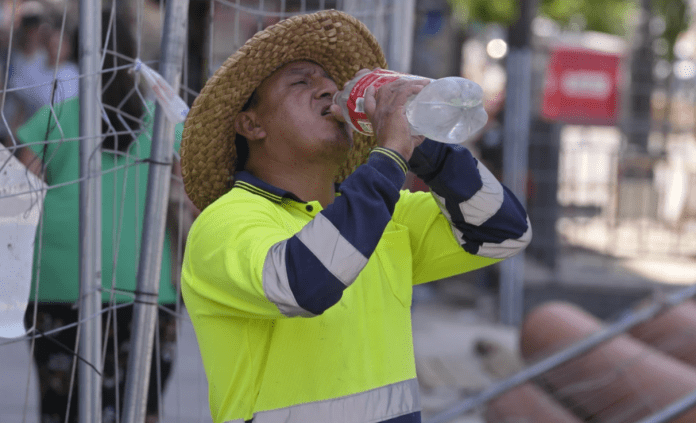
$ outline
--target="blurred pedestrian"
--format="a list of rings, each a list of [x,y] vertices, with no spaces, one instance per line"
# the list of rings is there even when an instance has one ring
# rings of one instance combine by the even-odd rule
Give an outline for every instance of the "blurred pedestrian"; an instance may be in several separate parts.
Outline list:
[[[44,63],[44,66],[37,69],[31,87],[21,92],[34,98],[41,106],[51,103],[59,103],[78,95],[79,83],[79,70],[77,62],[73,57],[73,44],[75,27],[71,20],[56,11],[52,11],[47,14],[46,21],[43,27],[42,34],[47,54],[47,59]]]
[[[18,127],[40,107],[43,103],[25,90],[24,87],[31,86],[36,79],[37,70],[44,68],[47,57],[47,52],[42,32],[42,28],[45,21],[45,5],[38,1],[30,0],[19,4],[14,25],[14,31],[12,43],[3,54],[2,65],[6,63],[9,55],[9,64],[6,96],[3,111],[3,117],[0,121],[0,135],[6,145],[11,145],[8,140],[14,131]]]
[[[148,173],[152,131],[153,104],[142,104],[128,67],[135,55],[135,44],[128,26],[121,17],[115,17],[112,25],[110,12],[104,12],[102,16],[103,38],[108,33],[102,78],[102,100],[106,117],[102,129],[105,135],[101,144],[102,164],[102,307],[109,309],[102,319],[106,339],[102,386],[103,423],[115,421],[122,406],[129,353],[133,295],[135,291]],[[40,172],[50,187],[46,195],[41,228],[37,237],[34,274],[37,291],[33,296],[34,302],[27,313],[26,322],[39,335],[78,321],[79,311],[75,306],[79,293],[79,145],[79,98],[73,97],[53,106],[55,116],[48,107],[41,108],[17,133],[18,138],[32,150],[35,162],[42,163]],[[71,383],[76,343],[76,327],[35,338],[34,357],[39,373],[42,422],[77,422],[78,394]],[[168,234],[164,241],[159,294],[155,300],[161,305],[147,403],[147,423],[158,421],[159,399],[158,385],[164,388],[173,364],[176,336],[174,311],[178,293],[170,274],[170,238]],[[72,390],[72,403],[67,403]]]

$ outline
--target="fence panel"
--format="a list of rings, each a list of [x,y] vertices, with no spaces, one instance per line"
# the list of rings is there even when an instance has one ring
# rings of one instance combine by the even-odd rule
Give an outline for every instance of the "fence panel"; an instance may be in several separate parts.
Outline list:
[[[29,308],[25,323],[30,334],[17,338],[0,338],[0,358],[13,369],[1,381],[2,388],[13,388],[0,399],[0,421],[40,421],[39,385],[58,387],[65,398],[56,415],[92,414],[78,390],[78,362],[93,371],[104,388],[103,422],[129,421],[131,406],[123,409],[125,380],[129,349],[136,343],[129,330],[134,308],[143,303],[153,304],[154,296],[141,291],[135,284],[139,268],[151,257],[140,241],[150,229],[145,210],[149,169],[167,161],[154,158],[155,98],[135,69],[138,60],[163,73],[159,49],[164,23],[166,2],[132,1],[106,4],[106,20],[101,21],[97,9],[91,22],[103,24],[111,38],[101,46],[97,70],[80,72],[75,59],[57,59],[53,46],[80,51],[76,36],[78,11],[88,0],[69,0],[65,7],[17,1],[18,21],[29,26],[37,19],[62,42],[39,44],[40,56],[49,76],[31,81],[17,80],[16,67],[30,28],[2,28],[16,39],[2,46],[3,101],[1,108],[5,131],[0,133],[7,152],[0,166],[0,173],[8,171],[10,153],[23,161],[32,170],[24,170],[21,193],[0,186],[0,203],[27,207],[16,214],[32,210],[21,201],[30,198],[33,205],[44,193],[46,197],[35,241],[36,267],[24,253],[24,283],[30,284],[37,306]],[[180,93],[189,105],[208,76],[255,32],[291,15],[332,8],[347,11],[365,22],[377,36],[395,70],[409,71],[411,28],[401,20],[413,22],[413,1],[285,0],[193,0],[189,9],[188,35]],[[181,125],[174,130],[174,148],[167,214],[160,206],[161,219],[167,220],[162,258],[148,264],[161,269],[158,311],[151,367],[150,381],[155,393],[147,404],[147,414],[165,422],[184,421],[209,422],[206,381],[192,328],[180,298],[178,280],[186,232],[194,215],[183,192],[177,154]],[[91,249],[102,253],[102,264],[97,271],[105,286],[95,293],[101,307],[84,315],[77,287],[78,250],[70,249],[79,243],[77,229],[80,221],[98,215],[102,223],[90,233],[102,237],[102,245]],[[80,146],[90,146],[77,129],[82,119],[75,86],[96,74],[101,83],[102,101],[87,110],[102,117],[101,139],[84,158],[94,165],[101,161],[97,172],[79,176],[76,163]],[[99,185],[102,211],[79,219],[79,185],[85,181]],[[103,331],[94,359],[81,353],[75,332],[83,331],[88,321]],[[37,92],[45,97],[45,103],[23,106],[23,101]],[[2,218],[2,231],[16,231],[17,222]],[[48,361],[33,362],[32,351],[47,351]],[[34,171],[47,182],[45,189],[29,172]],[[0,281],[9,270],[0,264]],[[79,25],[84,41],[85,26]],[[0,309],[9,307],[0,300]]]

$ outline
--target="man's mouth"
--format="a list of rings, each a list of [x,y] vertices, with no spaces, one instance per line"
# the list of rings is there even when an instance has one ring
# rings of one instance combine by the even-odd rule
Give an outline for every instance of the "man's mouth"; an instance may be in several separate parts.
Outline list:
[[[329,104],[325,106],[321,109],[321,116],[323,117],[331,114],[330,110],[331,104]]]

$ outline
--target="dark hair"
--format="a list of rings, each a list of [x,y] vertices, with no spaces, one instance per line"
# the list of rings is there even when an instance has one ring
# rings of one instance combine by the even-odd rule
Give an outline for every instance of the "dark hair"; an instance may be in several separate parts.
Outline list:
[[[144,106],[137,95],[133,95],[134,80],[128,69],[113,69],[125,66],[131,63],[127,58],[135,58],[135,40],[125,19],[117,13],[113,18],[113,25],[110,25],[112,11],[103,9],[101,17],[102,21],[102,41],[109,37],[102,45],[107,50],[103,67],[110,70],[102,72],[102,101],[109,121],[102,121],[102,133],[110,132],[110,125],[115,130],[116,135],[111,134],[105,137],[102,143],[102,149],[115,150],[125,152],[134,140],[130,134],[118,135],[130,128],[137,127],[144,111]],[[73,57],[77,63],[80,48],[75,48]],[[79,46],[79,29],[75,34],[75,46]],[[122,121],[126,121],[127,127]]]
[[[247,139],[243,136],[237,133],[235,139],[235,143],[237,155],[234,165],[234,171],[238,172],[244,170],[249,156],[249,148]],[[258,104],[259,100],[257,91],[254,91],[241,109],[242,112],[254,107]]]
[[[27,15],[29,16],[22,17],[19,24],[21,28],[35,28],[40,26],[42,22],[42,17],[38,15]]]
[[[29,39],[29,32],[35,30],[39,29],[43,21],[43,16],[35,15],[29,15],[21,18],[18,26],[16,29],[14,41],[15,44],[22,49],[26,47]]]

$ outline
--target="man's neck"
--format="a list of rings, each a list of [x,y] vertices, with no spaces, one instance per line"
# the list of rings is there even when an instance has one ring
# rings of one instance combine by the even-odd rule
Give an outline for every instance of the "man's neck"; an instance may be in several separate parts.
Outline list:
[[[333,202],[335,194],[334,176],[337,170],[333,166],[329,166],[324,164],[318,165],[305,164],[295,166],[277,162],[267,162],[262,166],[254,166],[250,163],[248,169],[253,175],[267,183],[294,194],[303,201],[318,201],[324,208]]]

